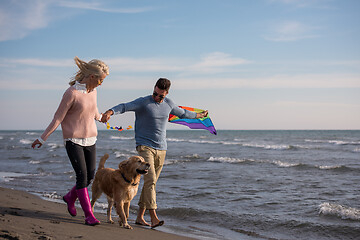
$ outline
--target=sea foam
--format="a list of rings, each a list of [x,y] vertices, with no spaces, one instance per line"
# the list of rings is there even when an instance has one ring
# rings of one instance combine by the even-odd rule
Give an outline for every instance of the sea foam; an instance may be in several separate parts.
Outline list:
[[[292,163],[280,161],[273,161],[273,163],[280,167],[293,167],[298,166],[301,164],[299,163]]]
[[[211,157],[207,160],[213,162],[218,162],[235,163],[239,163],[247,161],[248,160],[236,158],[226,157]]]
[[[25,145],[30,144],[34,141],[27,139],[21,139],[19,142],[23,144],[27,144]]]
[[[360,211],[359,209],[343,206],[338,204],[326,202],[319,205],[319,214],[335,216],[339,217],[343,219],[358,220],[360,220]]]
[[[303,140],[306,142],[319,143],[331,144],[338,145],[360,145],[360,141],[352,141],[336,140],[320,140],[308,139]]]
[[[130,137],[118,136],[110,136],[110,140],[130,140],[134,139],[134,137]]]
[[[21,173],[5,172],[0,172],[0,183],[1,181],[6,182],[8,182],[14,180],[14,178],[18,177],[22,177],[27,176],[30,174]]]
[[[126,153],[121,153],[123,152],[116,151],[115,153],[115,157],[118,158],[126,158],[126,159],[130,157],[130,155]]]

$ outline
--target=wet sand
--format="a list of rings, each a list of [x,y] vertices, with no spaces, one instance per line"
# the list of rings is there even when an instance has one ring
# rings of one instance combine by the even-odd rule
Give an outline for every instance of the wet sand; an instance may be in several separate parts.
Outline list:
[[[170,239],[174,240],[187,239],[192,239],[192,238],[170,234],[146,227],[142,227],[134,224],[130,219],[129,223],[134,228],[130,230],[121,227],[116,223],[114,224],[106,223],[106,215],[99,213],[95,213],[96,218],[101,221],[101,224],[96,226],[88,226],[84,224],[84,216],[81,209],[77,209],[78,214],[75,218],[68,214],[65,204],[58,203],[44,200],[37,196],[26,192],[4,188],[0,188],[0,239],[39,239],[46,240],[57,239],[61,240],[68,239],[112,239],[161,240]]]

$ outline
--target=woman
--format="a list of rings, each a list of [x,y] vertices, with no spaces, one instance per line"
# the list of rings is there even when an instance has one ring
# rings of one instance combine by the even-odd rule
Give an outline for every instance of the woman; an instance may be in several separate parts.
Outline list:
[[[68,211],[72,216],[76,216],[75,200],[78,198],[85,215],[85,224],[90,225],[96,225],[100,223],[93,214],[91,207],[87,188],[94,177],[96,164],[96,150],[95,146],[97,133],[97,128],[94,120],[100,120],[102,115],[98,112],[97,103],[97,94],[96,87],[100,86],[105,78],[109,73],[109,68],[105,63],[99,60],[95,59],[87,63],[75,57],[75,62],[80,69],[76,74],[73,81],[69,83],[70,87],[65,92],[52,121],[42,135],[32,143],[32,148],[36,147],[40,148],[47,139],[56,129],[61,124],[63,136],[67,153],[76,174],[76,184],[62,199],[67,203]]]

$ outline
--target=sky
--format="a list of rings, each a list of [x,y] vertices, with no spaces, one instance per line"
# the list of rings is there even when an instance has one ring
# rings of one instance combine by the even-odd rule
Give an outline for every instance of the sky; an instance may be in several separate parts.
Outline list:
[[[77,70],[74,60],[75,55],[84,60],[101,59],[110,67],[110,74],[98,89],[98,108],[101,113],[120,103],[131,101],[139,97],[151,94],[156,80],[162,76],[170,79],[172,84],[168,97],[180,105],[208,110],[216,129],[257,130],[346,129],[360,129],[360,1],[356,0],[156,0],[149,1],[96,0],[0,0],[0,120],[0,130],[41,130],[48,126],[71,79]],[[133,125],[134,113],[113,116],[110,123],[119,126]],[[168,129],[186,129],[186,127],[169,124]],[[103,124],[98,124],[98,130],[106,129]]]

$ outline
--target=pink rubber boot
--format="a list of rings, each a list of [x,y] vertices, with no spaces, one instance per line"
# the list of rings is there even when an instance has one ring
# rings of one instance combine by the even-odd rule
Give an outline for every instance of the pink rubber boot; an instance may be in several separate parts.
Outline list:
[[[67,204],[68,211],[71,216],[76,216],[77,214],[77,212],[75,206],[75,202],[77,198],[76,187],[75,185],[65,196],[63,196],[64,203],[65,201]]]
[[[100,221],[97,220],[93,214],[90,202],[90,200],[87,188],[81,188],[83,189],[78,189],[76,190],[78,198],[85,215],[85,224],[93,226],[96,225],[100,224]]]

